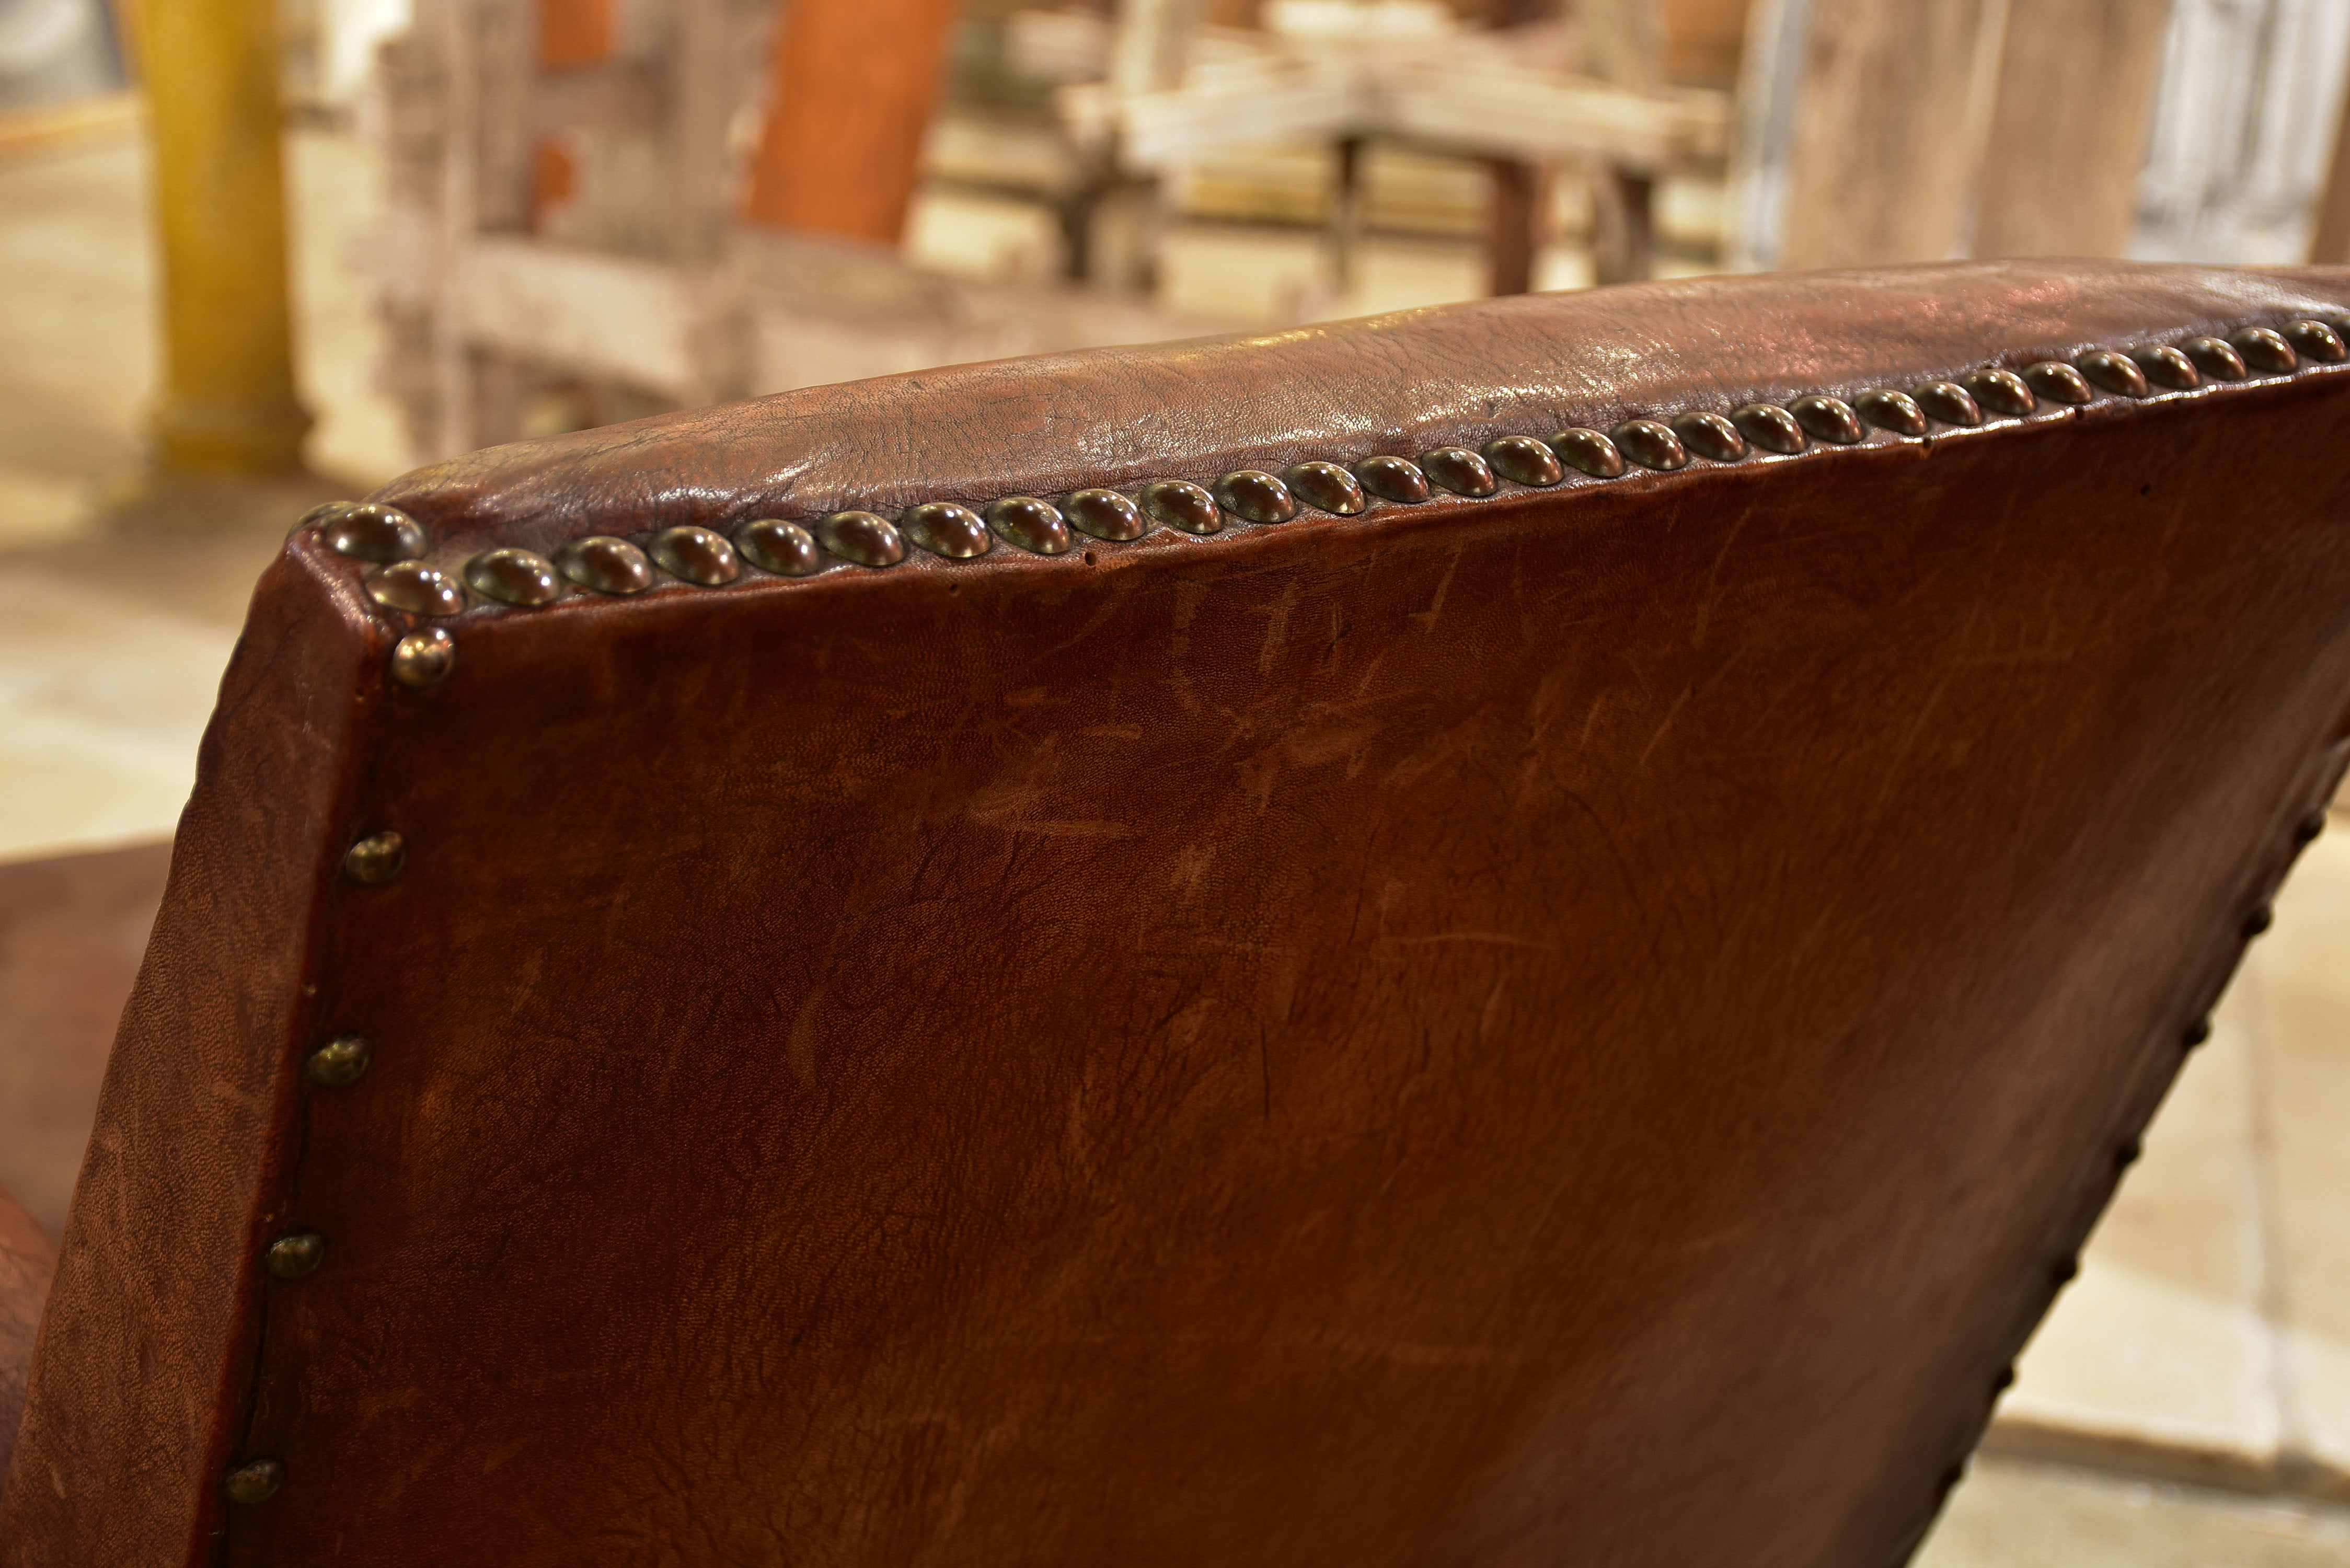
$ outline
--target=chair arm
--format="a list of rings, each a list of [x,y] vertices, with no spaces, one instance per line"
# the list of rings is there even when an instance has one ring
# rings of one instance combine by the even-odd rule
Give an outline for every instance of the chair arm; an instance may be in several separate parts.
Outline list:
[[[6,1475],[26,1397],[30,1362],[40,1319],[57,1261],[57,1246],[11,1192],[0,1186],[0,1480]]]

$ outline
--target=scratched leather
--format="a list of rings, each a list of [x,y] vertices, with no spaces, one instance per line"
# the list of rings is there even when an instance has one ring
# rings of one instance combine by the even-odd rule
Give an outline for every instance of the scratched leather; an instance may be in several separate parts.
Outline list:
[[[55,1266],[57,1246],[20,1202],[5,1190],[0,1190],[0,1474],[5,1473],[24,1405],[30,1354]]]
[[[238,1457],[282,1457],[285,1490],[224,1518],[229,1563],[1341,1565],[1898,1562],[1915,1543],[2213,997],[2350,749],[2350,491],[2334,461],[2350,378],[2327,372],[1936,439],[1082,551],[774,579],[458,618],[456,675],[422,694],[390,690],[353,565],[300,534],[265,587],[221,715],[76,1208],[4,1515],[17,1563],[209,1563],[218,1473]],[[538,545],[691,492],[712,519],[780,508],[738,487],[791,464],[809,499],[843,473],[972,473],[970,494],[1268,460],[1316,428],[1462,431],[1468,402],[1413,425],[1397,400],[1490,354],[1507,429],[1607,422],[1614,409],[1745,400],[1696,350],[1852,365],[1856,385],[1983,363],[2073,308],[2084,337],[2238,324],[2350,293],[2343,277],[2008,267],[1603,291],[1207,348],[1133,351],[867,383],[476,456],[393,488],[453,562],[450,516]],[[345,1030],[373,1041],[376,1064],[349,1090],[300,1092],[299,1054]],[[388,887],[335,884],[339,846],[389,826],[412,847]],[[253,1260],[277,1227],[328,1238],[317,1275],[264,1286]],[[1221,391],[1140,421],[1192,364]],[[882,416],[918,404],[939,417],[927,446]],[[1597,375],[1617,400],[1577,405],[1557,383]],[[1646,312],[1655,354],[1617,351]]]

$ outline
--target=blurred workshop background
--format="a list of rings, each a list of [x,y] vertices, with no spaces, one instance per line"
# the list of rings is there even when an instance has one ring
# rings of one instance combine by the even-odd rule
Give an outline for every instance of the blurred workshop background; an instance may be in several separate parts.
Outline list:
[[[102,1034],[137,960],[200,732],[254,576],[301,511],[440,455],[715,400],[957,361],[1327,319],[1512,292],[1736,271],[2050,254],[2271,265],[2350,259],[2350,0],[0,0],[0,1176],[56,1228],[74,1158],[26,1130],[87,1124],[99,1061],[47,1049],[50,1036]],[[2350,846],[2338,832],[2314,846],[2167,1108],[1922,1559],[1931,1568],[2350,1568]],[[72,971],[45,935],[68,918],[112,933],[105,965]]]

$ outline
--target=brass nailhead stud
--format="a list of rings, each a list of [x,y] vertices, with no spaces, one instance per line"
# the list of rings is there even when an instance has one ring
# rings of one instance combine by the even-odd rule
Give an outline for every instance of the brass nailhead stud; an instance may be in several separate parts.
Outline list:
[[[1276,476],[1260,470],[1245,469],[1225,474],[1214,487],[1216,498],[1224,509],[1250,523],[1280,524],[1295,518],[1297,504],[1285,484]]]
[[[390,670],[394,681],[412,689],[423,689],[436,684],[449,676],[453,667],[454,641],[444,628],[435,627],[405,635],[394,645]]]
[[[1731,420],[1713,412],[1687,412],[1671,421],[1674,431],[1689,452],[1715,462],[1738,462],[1747,454],[1747,442]]]
[[[1072,526],[1094,537],[1114,541],[1139,539],[1147,532],[1150,524],[1135,501],[1118,491],[1095,487],[1068,495],[1062,511]]]
[[[361,838],[350,846],[343,860],[343,873],[349,880],[365,885],[377,886],[388,883],[399,876],[405,863],[406,849],[403,836],[396,831],[384,831]]]
[[[2145,346],[2131,351],[2131,355],[2147,380],[2156,386],[2176,390],[2191,389],[2200,385],[2202,378],[2194,362],[2179,348],[2165,345]]]
[[[459,614],[465,607],[463,589],[447,575],[411,559],[376,568],[368,574],[365,587],[370,597],[386,607],[419,615],[441,617]]]
[[[1430,481],[1419,466],[1406,458],[1379,454],[1358,462],[1355,471],[1365,490],[1386,500],[1414,504],[1428,500],[1431,493]]]
[[[278,1491],[285,1479],[285,1468],[280,1460],[266,1458],[250,1460],[230,1470],[224,1479],[223,1489],[228,1501],[241,1505],[252,1505],[265,1501]]]
[[[300,1231],[283,1235],[275,1240],[266,1250],[265,1266],[272,1277],[289,1282],[307,1278],[322,1265],[326,1250],[325,1238],[315,1231]]]
[[[518,548],[503,547],[477,555],[468,562],[463,571],[468,587],[485,597],[513,606],[531,607],[551,603],[562,594],[562,586],[551,563],[536,554]]]
[[[1362,487],[1353,473],[1336,463],[1317,460],[1300,462],[1285,470],[1282,477],[1295,495],[1321,511],[1339,515],[1356,515],[1365,511],[1367,503]]]
[[[2150,390],[2146,376],[2137,363],[2126,355],[2101,348],[2078,356],[2076,366],[2090,380],[2109,392],[2135,399],[2147,397]]]
[[[2211,1025],[2208,1016],[2189,1026],[2183,1037],[2183,1044],[2189,1049],[2196,1048],[2208,1042],[2211,1033]]]
[[[1929,423],[1924,410],[1911,397],[1900,391],[1882,389],[1872,389],[1860,394],[1855,401],[1856,410],[1867,423],[1903,436],[1921,437],[1928,432]]]
[[[609,595],[631,595],[650,587],[653,580],[651,566],[643,551],[629,541],[610,535],[593,535],[568,542],[557,550],[555,559],[563,575],[574,583],[596,592]]]
[[[1623,454],[1606,434],[1586,427],[1573,427],[1552,435],[1550,444],[1559,458],[1580,472],[1599,479],[1618,478],[1627,471]]]
[[[2126,1169],[2136,1163],[2142,1155],[2142,1144],[2138,1139],[2133,1138],[2121,1145],[2116,1151],[2115,1161],[2117,1169]]]
[[[1856,412],[1842,400],[1826,394],[1810,394],[1795,399],[1790,409],[1803,429],[1815,438],[1836,444],[1847,445],[1860,442],[1866,434]]]
[[[2245,379],[2249,372],[2242,358],[2234,347],[2220,338],[2206,336],[2188,338],[2179,345],[2180,351],[2205,375],[2218,380],[2235,381]]]
[[[2053,1272],[2054,1282],[2060,1287],[2069,1282],[2078,1276],[2078,1262],[2076,1258],[2067,1258],[2058,1264]]]
[[[2022,374],[2026,384],[2037,395],[2053,402],[2076,406],[2087,404],[2093,396],[2090,387],[2078,369],[2071,365],[2054,360],[2039,362],[2026,368]]]
[[[357,1035],[342,1035],[330,1040],[311,1054],[305,1066],[306,1076],[317,1085],[334,1088],[348,1087],[363,1076],[371,1063],[371,1049],[364,1038]]]
[[[316,509],[303,520],[322,522],[324,542],[339,555],[380,565],[390,565],[421,556],[426,542],[421,527],[400,510],[379,504],[342,502]]]
[[[987,509],[986,521],[995,533],[1016,545],[1035,554],[1052,556],[1066,552],[1075,543],[1061,512],[1047,502],[1033,496],[1014,496],[997,501]]]
[[[2015,1382],[2014,1367],[2011,1365],[2002,1367],[1993,1379],[1992,1389],[1994,1396],[2003,1392]]]
[[[1771,452],[1787,456],[1803,451],[1807,441],[1802,427],[1794,414],[1777,405],[1758,403],[1739,408],[1731,416],[1732,421],[1753,447]]]
[[[661,531],[650,541],[650,553],[664,571],[683,580],[703,587],[719,587],[734,581],[740,567],[732,544],[715,531],[693,525],[678,525]]]
[[[2282,335],[2302,357],[2315,362],[2331,363],[2342,361],[2350,351],[2335,330],[2324,322],[2305,319],[2293,323],[2283,329]]]
[[[2295,825],[2291,836],[2291,841],[2295,848],[2304,847],[2322,836],[2325,829],[2326,815],[2321,810],[2309,815]]]
[[[1929,382],[1915,388],[1911,395],[1918,406],[1930,418],[1944,423],[1968,428],[1978,427],[1982,421],[1982,412],[1974,397],[1958,383],[1944,380]]]
[[[2022,417],[2033,413],[2037,406],[2037,400],[2028,383],[2012,371],[1995,369],[1970,373],[1961,379],[1961,384],[1981,409],[1991,414],[2005,417]]]
[[[984,521],[972,509],[953,503],[931,502],[912,507],[901,515],[897,525],[905,537],[927,551],[949,559],[970,559],[984,554],[991,548],[992,539]]]
[[[2247,328],[2231,335],[2230,341],[2239,353],[2250,370],[2261,374],[2285,374],[2297,369],[2299,358],[2280,334],[2267,328]]]
[[[1184,481],[1156,481],[1143,486],[1139,494],[1139,504],[1149,516],[1161,524],[1193,535],[1208,535],[1221,531],[1224,521],[1214,496],[1203,487]]]
[[[1645,467],[1661,471],[1674,471],[1688,464],[1689,455],[1679,436],[1668,426],[1654,420],[1638,419],[1617,425],[1609,437],[1621,452]]]
[[[1471,450],[1460,447],[1444,447],[1423,453],[1419,463],[1431,483],[1453,493],[1472,498],[1492,495],[1498,487],[1494,473],[1483,457]]]
[[[814,531],[824,548],[832,554],[858,565],[877,568],[889,566],[904,559],[905,545],[896,525],[872,512],[852,510],[832,514],[820,521]]]
[[[1539,488],[1553,486],[1564,480],[1564,470],[1555,452],[1546,443],[1526,436],[1504,436],[1486,443],[1482,452],[1493,472],[1520,484]]]
[[[2273,914],[2272,906],[2264,904],[2247,917],[2241,928],[2241,935],[2248,940],[2262,934],[2272,928],[2273,921]]]
[[[740,532],[737,543],[741,553],[762,569],[780,576],[796,577],[815,575],[824,568],[822,555],[814,535],[800,523],[776,519],[762,519],[752,522]]]

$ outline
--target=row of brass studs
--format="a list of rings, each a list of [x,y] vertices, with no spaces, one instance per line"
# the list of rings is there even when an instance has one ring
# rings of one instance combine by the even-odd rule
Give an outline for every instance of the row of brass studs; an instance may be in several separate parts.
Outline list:
[[[331,1090],[347,1088],[358,1083],[372,1064],[372,1050],[367,1039],[356,1033],[331,1038],[313,1051],[304,1064],[304,1076],[314,1087]],[[381,886],[394,879],[405,867],[407,854],[406,841],[398,832],[383,831],[359,838],[347,849],[339,867],[345,879],[365,886]],[[261,1263],[265,1272],[279,1282],[293,1282],[307,1279],[324,1266],[328,1240],[316,1231],[299,1230],[279,1235],[265,1250]],[[249,1459],[230,1469],[223,1480],[224,1493],[232,1503],[250,1505],[265,1501],[279,1490],[286,1478],[284,1461],[271,1456]]]
[[[1281,472],[1240,469],[1207,487],[1177,479],[1147,482],[1130,494],[1107,487],[1079,490],[1058,504],[1025,494],[1000,499],[981,511],[951,502],[920,503],[892,521],[870,511],[842,511],[810,524],[768,517],[746,524],[734,539],[694,524],[659,531],[645,548],[610,535],[571,540],[548,558],[517,547],[493,548],[466,561],[461,582],[420,560],[427,545],[422,529],[401,511],[378,504],[329,503],[304,520],[323,524],[329,547],[372,565],[365,588],[380,605],[422,618],[452,617],[467,608],[466,590],[507,606],[536,608],[563,597],[567,583],[599,595],[631,596],[655,585],[655,567],[683,582],[715,588],[737,580],[743,558],[777,576],[812,576],[836,560],[877,569],[903,561],[910,545],[949,560],[984,556],[998,537],[1033,555],[1057,556],[1073,548],[1079,534],[1115,543],[1138,539],[1157,524],[1200,535],[1221,532],[1227,514],[1254,524],[1288,523],[1305,506],[1342,517],[1365,512],[1369,497],[1414,505],[1442,491],[1471,499],[1495,494],[1503,480],[1533,489],[1558,485],[1570,469],[1607,481],[1638,469],[1671,472],[1694,461],[1736,463],[1755,452],[1795,455],[1814,441],[1843,447],[1863,442],[1872,427],[1906,438],[1927,437],[1935,424],[1973,429],[1991,418],[2022,418],[2045,404],[2084,406],[2100,390],[2129,399],[2295,371],[2304,361],[2342,362],[2350,353],[2336,326],[2308,318],[2277,330],[2247,327],[2224,339],[2207,336],[2035,363],[2018,372],[1991,369],[1908,389],[1869,389],[1849,400],[1821,392],[1735,410],[1628,421],[1607,431],[1575,426],[1547,438],[1504,435],[1477,450],[1444,446],[1413,459],[1379,454],[1347,467],[1327,461],[1299,462]],[[454,645],[446,630],[427,627],[400,639],[391,662],[393,679],[414,689],[435,685],[453,669]]]

